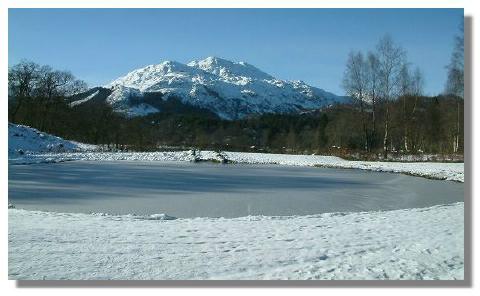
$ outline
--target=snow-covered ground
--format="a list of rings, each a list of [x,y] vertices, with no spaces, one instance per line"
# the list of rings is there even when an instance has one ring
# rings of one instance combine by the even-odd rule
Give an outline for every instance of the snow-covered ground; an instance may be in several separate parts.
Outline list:
[[[233,219],[207,218],[164,220],[162,215],[144,217],[54,213],[9,209],[9,279],[16,279],[464,279],[464,247],[463,202],[449,205],[437,206],[428,208],[379,212],[322,214],[309,216],[275,217],[253,216]]]
[[[408,174],[436,179],[464,182],[464,163],[458,163],[421,162],[387,162],[365,161],[349,161],[338,157],[332,156],[302,155],[269,154],[255,153],[247,153],[225,152],[227,158],[235,162],[242,163],[273,163],[286,165],[315,166],[337,168],[359,169],[377,171]]]
[[[91,151],[96,149],[96,145],[85,144],[73,141],[65,140],[59,137],[48,134],[27,126],[8,123],[8,130],[9,135],[8,140],[8,151],[9,163],[29,163],[30,155],[35,154],[53,152],[57,153],[64,152],[87,151]]]

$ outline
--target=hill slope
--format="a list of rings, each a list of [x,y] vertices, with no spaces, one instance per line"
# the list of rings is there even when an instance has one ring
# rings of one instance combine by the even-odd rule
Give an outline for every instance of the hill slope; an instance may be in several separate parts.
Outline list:
[[[65,140],[59,137],[38,131],[38,130],[27,126],[8,123],[8,149],[9,159],[21,156],[22,155],[30,153],[59,152],[74,152],[95,150],[96,146],[94,145],[86,144]]]

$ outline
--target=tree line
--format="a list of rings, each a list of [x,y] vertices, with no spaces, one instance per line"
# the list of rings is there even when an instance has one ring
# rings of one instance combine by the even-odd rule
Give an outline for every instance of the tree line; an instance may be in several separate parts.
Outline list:
[[[18,112],[24,107],[27,107],[29,113],[27,117],[33,116],[37,117],[36,126],[41,130],[45,129],[47,124],[51,123],[52,117],[65,102],[65,98],[69,96],[87,89],[87,84],[83,81],[75,78],[71,72],[67,71],[55,70],[47,65],[41,66],[33,62],[27,61],[23,61],[9,68],[8,77],[9,117],[9,121],[16,122]]]
[[[346,93],[354,99],[359,113],[359,122],[362,128],[362,149],[366,152],[382,150],[385,157],[389,152],[400,151],[407,153],[414,153],[423,152],[425,148],[418,139],[418,130],[423,120],[442,121],[449,124],[447,135],[442,134],[439,130],[432,129],[435,135],[425,134],[423,138],[434,136],[449,139],[452,153],[458,153],[461,148],[460,142],[463,125],[463,113],[460,109],[463,104],[463,38],[457,39],[456,46],[449,68],[449,76],[445,93],[450,96],[454,106],[443,105],[445,107],[454,109],[456,114],[452,115],[452,110],[444,110],[437,115],[432,114],[426,117],[422,113],[422,106],[418,103],[423,96],[424,78],[421,70],[417,66],[414,70],[408,61],[406,52],[401,46],[396,44],[388,34],[380,39],[375,49],[366,53],[359,51],[352,51],[348,57],[342,85]],[[441,116],[440,120],[435,117]],[[435,105],[436,101],[431,103]]]

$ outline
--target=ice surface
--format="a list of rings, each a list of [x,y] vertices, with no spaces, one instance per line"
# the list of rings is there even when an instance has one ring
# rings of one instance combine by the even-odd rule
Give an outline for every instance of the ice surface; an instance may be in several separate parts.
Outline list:
[[[157,213],[165,213],[177,217],[238,217],[252,215],[302,215],[344,211],[388,210],[429,206],[463,201],[464,187],[462,183],[441,181],[409,176],[369,171],[272,165],[192,163],[186,162],[120,161],[108,162],[76,161],[57,164],[15,165],[9,167],[9,202],[14,204],[17,208],[63,212],[102,212],[112,214],[135,214],[145,216]]]

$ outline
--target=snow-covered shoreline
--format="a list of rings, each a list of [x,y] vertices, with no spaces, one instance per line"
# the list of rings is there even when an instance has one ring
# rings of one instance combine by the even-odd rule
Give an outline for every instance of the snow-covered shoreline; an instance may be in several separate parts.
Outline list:
[[[248,164],[275,164],[293,166],[313,166],[331,168],[339,168],[367,170],[381,172],[399,173],[441,180],[464,182],[464,163],[414,162],[387,162],[365,161],[351,161],[333,156],[309,155],[270,154],[262,153],[230,152],[224,152],[218,153],[214,151],[196,151],[194,155],[192,151],[173,151],[171,152],[81,152],[28,154],[9,159],[9,164],[25,164],[51,162],[58,162],[78,160],[97,161],[120,161],[124,160],[135,161],[214,161],[221,162],[225,160],[231,163]]]
[[[168,220],[140,219],[130,216],[111,216],[65,213],[55,213],[9,209],[9,279],[273,279],[431,279],[460,280],[464,278],[464,247],[463,202],[427,208],[381,212],[339,213],[304,216],[278,217],[254,216],[230,219],[218,218],[201,218]]]
[[[414,162],[388,162],[366,161],[351,161],[333,156],[309,155],[272,154],[262,153],[199,151],[193,151],[189,150],[183,151],[157,152],[98,152],[96,146],[66,140],[37,130],[26,126],[9,123],[9,164],[22,164],[51,163],[77,160],[100,161],[117,161],[121,160],[140,161],[210,161],[249,164],[273,164],[297,166],[315,166],[331,168],[342,168],[367,170],[383,172],[400,173],[435,179],[464,182],[464,163]]]

